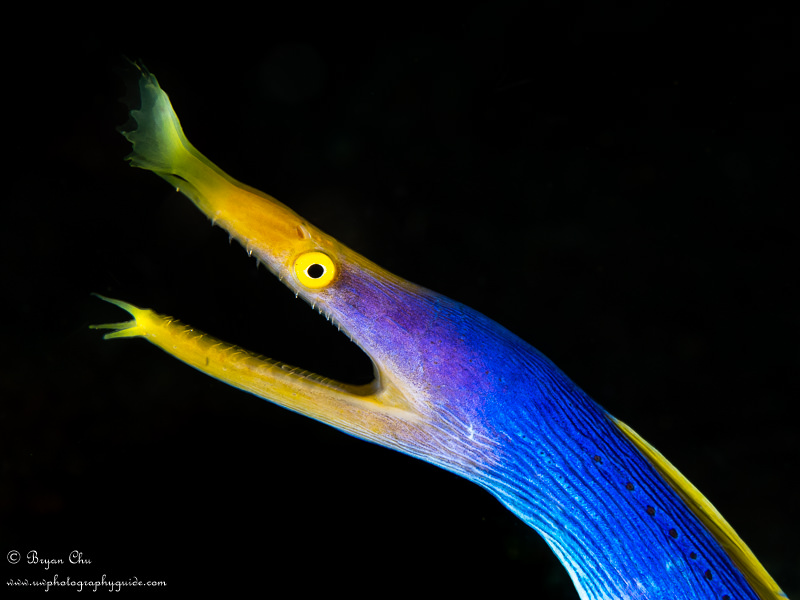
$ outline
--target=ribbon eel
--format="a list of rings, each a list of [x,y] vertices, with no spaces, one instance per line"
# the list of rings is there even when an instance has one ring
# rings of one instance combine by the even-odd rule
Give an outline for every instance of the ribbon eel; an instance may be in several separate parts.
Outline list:
[[[787,598],[726,520],[685,477],[632,429],[608,414],[540,352],[495,322],[464,305],[395,276],[322,232],[279,201],[230,177],[189,144],[168,97],[152,74],[138,64],[141,109],[131,111],[137,129],[123,134],[132,144],[131,165],[152,171],[174,186],[297,294],[345,332],[373,360],[375,381],[360,387],[323,378],[223,342],[175,320],[119,300],[103,298],[130,313],[132,321],[92,326],[111,330],[104,338],[141,337],[195,368],[226,383],[361,438],[438,465],[482,486],[542,537],[565,566],[582,599],[665,598],[730,600]]]

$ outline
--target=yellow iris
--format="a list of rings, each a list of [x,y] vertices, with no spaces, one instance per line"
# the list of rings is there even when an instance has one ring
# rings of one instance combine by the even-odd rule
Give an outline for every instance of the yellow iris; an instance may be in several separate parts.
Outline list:
[[[298,257],[294,264],[294,273],[300,283],[306,287],[313,289],[318,289],[327,286],[334,278],[336,274],[336,268],[333,261],[327,254],[317,251],[312,251],[303,254]]]

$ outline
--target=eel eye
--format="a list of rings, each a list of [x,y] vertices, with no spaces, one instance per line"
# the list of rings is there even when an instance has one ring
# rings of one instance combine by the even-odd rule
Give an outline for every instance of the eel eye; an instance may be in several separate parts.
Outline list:
[[[317,289],[327,286],[334,278],[336,274],[336,268],[332,259],[327,255],[321,252],[313,251],[301,255],[296,260],[294,264],[294,271],[295,275],[301,284],[308,288]]]

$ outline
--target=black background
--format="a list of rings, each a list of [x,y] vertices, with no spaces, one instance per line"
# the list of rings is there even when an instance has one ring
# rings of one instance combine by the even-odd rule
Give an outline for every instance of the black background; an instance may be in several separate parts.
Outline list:
[[[463,4],[441,12],[434,4],[330,8],[219,5],[205,15],[138,6],[121,15],[46,12],[6,24],[22,36],[4,48],[3,110],[5,155],[2,234],[3,336],[0,382],[0,549],[65,560],[77,548],[92,565],[10,565],[3,559],[4,579],[70,579],[164,580],[169,592],[257,593],[267,596],[338,591],[361,597],[385,593],[518,594],[539,598],[577,598],[564,571],[540,539],[481,489],[431,466],[356,440],[215,382],[140,341],[105,341],[87,325],[124,319],[122,312],[89,296],[95,291],[171,314],[213,335],[286,362],[351,382],[369,379],[370,366],[357,348],[295,297],[158,177],[126,166],[127,143],[114,129],[126,121],[121,56],[144,60],[169,94],[192,143],[230,174],[279,198],[324,230],[393,272],[473,306],[536,345],[600,403],[655,445],[719,508],[790,596],[799,594],[797,369],[800,364],[797,259],[798,21],[768,6],[679,9],[665,2],[549,3]]]

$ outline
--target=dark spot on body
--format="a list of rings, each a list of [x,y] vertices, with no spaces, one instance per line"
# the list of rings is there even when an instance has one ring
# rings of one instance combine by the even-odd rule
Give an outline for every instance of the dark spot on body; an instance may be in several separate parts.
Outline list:
[[[650,506],[647,506],[646,509],[646,513],[650,516],[654,516],[656,512],[654,507]]]
[[[678,537],[678,533],[676,529],[672,528],[668,530],[669,535],[673,538],[677,538]]]
[[[689,555],[689,556],[691,559],[695,559],[697,558],[697,554],[695,552],[691,552]]]
[[[704,578],[708,580],[712,580],[713,576],[712,572],[710,570],[706,570],[704,573]]]
[[[633,491],[634,487],[634,486],[631,482],[627,482],[625,485],[625,489],[629,491]]]
[[[594,455],[593,457],[593,461],[597,463],[602,463],[602,458],[598,455]]]

